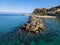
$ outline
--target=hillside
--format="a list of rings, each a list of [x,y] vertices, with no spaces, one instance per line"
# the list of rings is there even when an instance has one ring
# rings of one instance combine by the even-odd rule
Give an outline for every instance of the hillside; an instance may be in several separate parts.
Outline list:
[[[60,5],[58,6],[57,6],[47,9],[49,8],[35,8],[33,12],[31,13],[37,15],[42,15],[53,14],[60,14]]]

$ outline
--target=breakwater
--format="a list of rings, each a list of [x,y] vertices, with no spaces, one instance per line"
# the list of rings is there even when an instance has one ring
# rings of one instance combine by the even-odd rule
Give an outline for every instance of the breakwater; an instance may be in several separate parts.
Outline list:
[[[26,31],[28,33],[35,33],[35,34],[39,33],[43,33],[45,28],[45,26],[41,19],[40,19],[33,15],[31,15],[27,23],[23,25],[20,29]]]

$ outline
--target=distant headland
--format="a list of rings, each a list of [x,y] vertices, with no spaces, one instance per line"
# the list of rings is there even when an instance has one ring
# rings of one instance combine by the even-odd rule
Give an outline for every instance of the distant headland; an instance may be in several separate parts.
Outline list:
[[[47,9],[49,8],[35,8],[33,12],[32,13],[32,14],[44,16],[44,15],[48,15],[52,16],[59,15],[60,13],[60,5],[55,7],[54,7]]]

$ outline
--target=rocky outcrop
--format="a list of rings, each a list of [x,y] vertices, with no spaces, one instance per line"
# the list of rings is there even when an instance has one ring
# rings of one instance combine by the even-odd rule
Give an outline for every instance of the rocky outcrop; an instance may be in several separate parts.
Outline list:
[[[28,34],[28,32],[31,33],[35,33],[35,34],[44,32],[45,27],[44,24],[40,18],[39,20],[36,16],[32,15],[31,15],[28,22],[20,28],[22,29],[20,30],[25,30]]]

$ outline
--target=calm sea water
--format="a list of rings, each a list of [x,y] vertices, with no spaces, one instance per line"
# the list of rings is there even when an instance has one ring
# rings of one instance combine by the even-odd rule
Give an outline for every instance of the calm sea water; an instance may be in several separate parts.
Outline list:
[[[16,36],[11,38],[14,38],[9,40],[8,38],[8,42],[5,38],[7,35],[8,34],[10,34],[7,32],[14,31],[12,30],[16,29],[21,26],[28,21],[29,17],[27,16],[22,16],[22,14],[2,14],[4,15],[0,14],[0,45],[56,45],[60,45],[60,18],[50,19],[45,19],[47,18],[43,19],[43,20],[46,26],[47,24],[48,28],[47,30],[46,28],[46,33],[45,31],[42,37],[45,37],[40,39],[39,40],[38,42],[36,38],[35,40],[37,41],[33,41],[33,37],[32,39],[31,37],[32,41],[31,42],[30,41],[23,43],[25,40],[23,40],[23,38],[21,36],[19,37]],[[25,37],[27,41],[29,39]],[[5,37],[1,37],[2,35],[5,36]],[[5,35],[2,34],[6,34],[4,33],[8,33]],[[21,40],[22,41],[19,40],[20,38]],[[15,33],[15,35],[16,35],[16,34]],[[24,35],[24,34],[23,33],[23,35]],[[10,37],[11,37],[11,36],[10,35]],[[15,37],[16,37],[16,38],[15,39]],[[29,42],[30,43],[27,43]],[[39,44],[38,43],[39,41]]]
[[[27,16],[22,16],[22,14],[0,14],[0,35],[9,31],[15,30],[14,29],[19,27],[23,25],[23,24],[27,22],[29,17]]]
[[[44,23],[48,26],[49,29],[47,29],[45,37],[46,36],[48,40],[48,41],[42,39],[40,42],[40,45],[60,45],[60,18],[50,18],[52,19],[43,18]],[[50,39],[51,42],[49,42]],[[51,39],[52,39],[52,40],[51,41]]]

